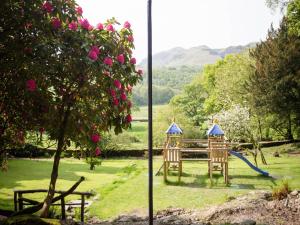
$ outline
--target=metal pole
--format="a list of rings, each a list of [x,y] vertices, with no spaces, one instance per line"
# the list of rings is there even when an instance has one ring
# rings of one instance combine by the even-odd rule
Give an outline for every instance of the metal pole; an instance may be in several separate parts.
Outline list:
[[[153,161],[152,157],[153,139],[152,140],[153,135],[152,120],[152,1],[148,0],[148,6],[147,4],[148,14],[148,184],[149,212],[149,225],[153,225]]]

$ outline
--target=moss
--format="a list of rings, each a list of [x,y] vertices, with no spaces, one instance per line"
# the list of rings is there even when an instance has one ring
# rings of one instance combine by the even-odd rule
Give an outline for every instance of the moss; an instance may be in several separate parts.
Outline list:
[[[55,219],[49,219],[41,218],[36,216],[30,215],[21,215],[19,216],[11,217],[4,221],[3,224],[4,225],[61,225],[60,221]]]

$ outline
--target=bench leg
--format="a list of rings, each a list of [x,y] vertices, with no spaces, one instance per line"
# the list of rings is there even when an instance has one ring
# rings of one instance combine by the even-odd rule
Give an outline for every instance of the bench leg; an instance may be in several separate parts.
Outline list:
[[[85,196],[83,195],[81,195],[81,222],[84,222],[84,214],[85,200]]]
[[[14,192],[14,211],[17,212],[18,210],[18,203],[17,192]]]
[[[62,220],[65,220],[66,219],[65,208],[65,200],[63,197],[61,200],[61,214]]]

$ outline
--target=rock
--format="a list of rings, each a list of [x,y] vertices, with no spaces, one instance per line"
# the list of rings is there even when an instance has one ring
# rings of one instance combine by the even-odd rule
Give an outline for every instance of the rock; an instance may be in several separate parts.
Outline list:
[[[256,221],[249,219],[243,221],[239,224],[242,225],[256,225]]]
[[[274,157],[280,157],[278,150],[277,152],[276,150],[273,154]]]
[[[298,194],[298,190],[295,190],[291,192],[290,195],[293,196],[297,196]]]

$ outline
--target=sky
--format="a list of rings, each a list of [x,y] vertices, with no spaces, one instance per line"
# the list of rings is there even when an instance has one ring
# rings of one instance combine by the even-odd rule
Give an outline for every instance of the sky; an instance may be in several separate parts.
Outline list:
[[[201,45],[205,45],[211,48],[223,48],[234,45],[244,45],[253,42],[257,42],[265,39],[271,22],[276,29],[282,17],[281,11],[274,12],[267,7],[264,0],[152,0],[153,49],[153,53],[157,53],[163,51],[176,47],[180,47],[189,48]],[[83,17],[87,18],[93,26],[110,18],[115,17],[121,24],[119,28],[127,21],[131,23],[134,34],[135,44],[134,55],[139,63],[147,54],[147,0],[76,0],[79,5],[83,8]]]

